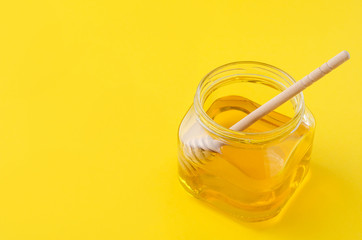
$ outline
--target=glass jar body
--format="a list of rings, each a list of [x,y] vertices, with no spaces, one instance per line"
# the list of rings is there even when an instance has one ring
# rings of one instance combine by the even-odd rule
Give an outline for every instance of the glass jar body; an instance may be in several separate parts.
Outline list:
[[[215,76],[215,71],[228,75],[228,69],[235,70],[235,66],[228,66],[214,70],[201,82],[193,104],[181,122],[178,133],[179,180],[186,190],[194,196],[246,221],[262,221],[276,216],[296,190],[308,172],[315,126],[314,118],[310,111],[305,107],[302,95],[294,101],[295,117],[283,121],[283,116],[277,113],[273,113],[262,121],[271,126],[276,125],[276,129],[254,133],[250,132],[236,133],[228,130],[216,122],[218,113],[223,109],[237,109],[239,104],[245,103],[245,98],[233,96],[218,102],[219,105],[225,104],[213,112],[204,109],[209,95],[206,91],[213,92],[222,86],[221,82],[231,83],[229,77],[223,77],[221,81],[216,81],[220,76],[213,79],[209,76]],[[190,152],[195,153],[198,144],[191,147],[187,144],[194,139],[201,138],[208,138],[221,142],[219,152],[211,151],[198,157],[190,157]],[[245,73],[246,65],[239,73],[237,81],[246,81],[239,77],[253,72],[258,63],[253,63]],[[248,109],[248,106],[256,108],[255,104],[246,103],[242,110]],[[206,81],[209,85],[203,93],[202,88]],[[240,116],[236,114],[231,122],[235,123]],[[294,83],[292,78],[289,84],[285,83],[283,89]],[[281,82],[268,76],[268,81]],[[269,65],[263,65],[266,70],[270,72]],[[210,102],[208,110],[212,109],[213,102]],[[280,75],[279,69],[273,68],[276,72]],[[261,84],[252,80],[251,84]],[[258,72],[259,77],[264,75]],[[229,101],[235,99],[241,101]]]

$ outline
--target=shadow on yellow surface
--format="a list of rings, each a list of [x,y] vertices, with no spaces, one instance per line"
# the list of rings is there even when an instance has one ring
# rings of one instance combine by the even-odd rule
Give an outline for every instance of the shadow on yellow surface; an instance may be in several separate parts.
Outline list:
[[[348,224],[352,221],[358,221],[358,219],[351,219],[356,215],[346,212],[351,211],[347,204],[358,204],[359,192],[355,185],[342,178],[325,167],[312,163],[310,172],[304,180],[302,184],[278,216],[268,221],[253,223],[244,222],[221,211],[213,207],[209,207],[243,226],[258,232],[264,232],[274,235],[287,237],[291,239],[299,238],[306,239],[309,237],[325,236],[326,231],[335,233],[337,237],[344,237],[348,236],[348,230],[352,228],[354,224]],[[347,216],[342,221],[339,216]],[[204,205],[204,203],[196,199],[194,200]],[[344,215],[343,211],[346,211]]]

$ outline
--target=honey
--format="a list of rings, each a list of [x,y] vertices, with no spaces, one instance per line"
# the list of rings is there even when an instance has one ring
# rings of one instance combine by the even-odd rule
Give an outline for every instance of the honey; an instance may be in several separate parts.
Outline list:
[[[237,147],[228,145],[221,147],[222,154],[218,154],[198,165],[192,162],[190,169],[179,168],[181,181],[194,194],[200,195],[205,200],[217,205],[224,205],[230,211],[235,212],[250,211],[273,212],[277,213],[286,200],[286,196],[290,196],[302,180],[307,172],[310,155],[311,141],[307,141],[309,127],[302,123],[293,133],[276,146],[264,146],[262,149],[246,144]],[[215,101],[206,112],[216,122],[223,126],[228,128],[259,106],[250,100],[239,96],[226,96]],[[249,127],[246,131],[253,132],[262,132],[271,130],[288,122],[291,118],[273,111]],[[188,161],[184,155],[179,157],[184,161]],[[294,172],[289,169],[296,169]]]

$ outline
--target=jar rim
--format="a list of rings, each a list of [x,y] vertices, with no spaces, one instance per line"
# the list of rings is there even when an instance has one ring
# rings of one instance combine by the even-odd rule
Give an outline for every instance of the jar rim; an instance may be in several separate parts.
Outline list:
[[[216,68],[207,74],[200,82],[197,88],[194,100],[194,106],[196,113],[198,119],[201,125],[211,133],[219,137],[239,142],[264,142],[278,137],[284,133],[292,132],[296,130],[299,126],[303,115],[305,110],[305,105],[303,93],[301,92],[292,98],[297,98],[296,105],[293,117],[286,123],[273,129],[268,131],[258,132],[253,132],[235,131],[225,127],[219,124],[212,119],[205,111],[203,107],[203,103],[201,97],[201,92],[204,85],[207,80],[211,77],[215,76],[219,71],[231,66],[237,65],[241,65],[252,64],[268,68],[275,71],[279,74],[281,74],[283,79],[285,77],[287,81],[289,80],[292,84],[296,83],[293,77],[284,71],[272,65],[260,62],[254,61],[238,61],[234,62],[228,63]],[[273,79],[271,80],[278,81]]]

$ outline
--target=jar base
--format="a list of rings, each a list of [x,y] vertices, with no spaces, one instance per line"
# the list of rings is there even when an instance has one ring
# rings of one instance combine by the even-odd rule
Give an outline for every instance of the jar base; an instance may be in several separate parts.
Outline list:
[[[248,211],[245,207],[245,205],[242,209],[241,204],[229,199],[221,197],[221,194],[216,192],[212,190],[204,189],[193,188],[191,184],[188,184],[188,181],[179,176],[179,180],[184,189],[190,194],[194,197],[200,200],[204,203],[216,210],[228,215],[238,220],[245,222],[255,223],[259,222],[272,221],[280,215],[280,213],[286,211],[286,205],[291,202],[297,191],[302,188],[306,178],[310,175],[308,169],[306,169],[297,187],[290,192],[288,197],[280,204],[277,207],[272,205],[263,207],[264,211],[260,210],[261,211]]]

